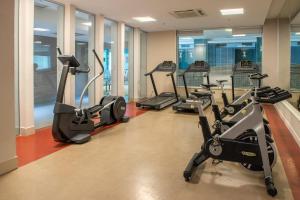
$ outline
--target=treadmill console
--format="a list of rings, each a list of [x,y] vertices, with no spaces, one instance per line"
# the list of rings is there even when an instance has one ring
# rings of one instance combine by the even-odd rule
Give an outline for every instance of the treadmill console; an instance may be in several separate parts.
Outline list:
[[[207,62],[203,61],[196,61],[190,65],[189,66],[185,72],[209,72],[210,70],[209,64]]]
[[[172,61],[165,61],[161,63],[156,67],[157,68],[153,71],[169,72],[174,72],[176,71],[177,65]]]
[[[255,64],[251,61],[243,60],[245,61],[242,61],[234,65],[233,69],[233,73],[254,73],[258,72],[259,68],[258,70],[258,65]]]

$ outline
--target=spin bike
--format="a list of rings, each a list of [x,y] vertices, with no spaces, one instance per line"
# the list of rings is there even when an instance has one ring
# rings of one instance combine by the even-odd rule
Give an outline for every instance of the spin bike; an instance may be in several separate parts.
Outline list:
[[[211,158],[215,160],[237,162],[247,169],[254,171],[263,171],[264,175],[266,188],[269,195],[274,196],[277,194],[277,190],[274,184],[272,176],[272,168],[275,164],[277,155],[276,150],[272,142],[267,139],[265,135],[264,123],[260,103],[270,103],[274,104],[283,100],[290,98],[291,94],[287,91],[282,92],[281,94],[277,94],[275,90],[264,95],[264,97],[258,97],[256,94],[257,90],[255,88],[254,94],[251,98],[251,102],[248,104],[252,106],[252,111],[245,117],[221,134],[212,134],[207,118],[204,113],[201,103],[197,104],[199,111],[199,124],[201,125],[204,142],[199,153],[195,153],[185,169],[183,174],[185,181],[189,182],[191,179],[198,166],[204,162],[209,158]]]

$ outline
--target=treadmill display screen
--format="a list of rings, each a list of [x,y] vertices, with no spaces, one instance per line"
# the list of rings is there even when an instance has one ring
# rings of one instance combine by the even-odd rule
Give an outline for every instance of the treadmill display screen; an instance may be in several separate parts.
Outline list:
[[[254,73],[258,71],[258,66],[251,61],[242,61],[238,63],[234,66],[233,71],[235,73]]]
[[[188,70],[187,68],[186,72],[209,72],[210,68],[208,63],[204,61],[195,61],[193,64],[189,65]]]

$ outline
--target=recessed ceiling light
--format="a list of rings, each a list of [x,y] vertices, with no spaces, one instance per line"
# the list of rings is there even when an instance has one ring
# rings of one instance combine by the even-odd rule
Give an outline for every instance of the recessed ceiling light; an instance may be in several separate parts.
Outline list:
[[[86,22],[82,23],[82,25],[88,26],[92,26],[92,22]]]
[[[232,29],[228,28],[226,28],[225,31],[230,32],[232,32]]]
[[[76,44],[78,45],[86,45],[86,43],[80,42],[78,43]]]
[[[34,28],[34,31],[45,32],[51,31],[49,29],[41,28]]]
[[[300,35],[300,32],[296,32],[295,35]]]
[[[231,36],[235,37],[243,37],[247,35],[245,34],[236,34]]]
[[[42,44],[42,41],[34,41],[35,44]]]
[[[244,9],[242,8],[238,8],[234,9],[221,9],[220,11],[222,15],[237,15],[244,14]]]
[[[134,17],[133,19],[140,22],[152,22],[157,20],[151,17],[147,16],[148,17]]]

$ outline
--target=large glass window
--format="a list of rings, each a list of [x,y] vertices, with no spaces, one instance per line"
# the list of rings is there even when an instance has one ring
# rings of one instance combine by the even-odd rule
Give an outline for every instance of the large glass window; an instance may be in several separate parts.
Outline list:
[[[125,96],[124,94],[125,99],[127,102],[133,100],[133,88],[134,90],[133,83],[134,85],[133,80],[134,72],[133,67],[134,51],[133,53],[134,46],[133,48],[134,42],[134,29],[131,27],[126,26],[125,29],[125,46],[124,53],[125,57],[124,74],[124,88]]]
[[[76,105],[79,105],[81,93],[88,82],[94,75],[94,71],[95,59],[92,51],[94,48],[95,26],[95,19],[94,15],[77,10],[76,13],[76,21],[75,44],[75,55],[79,62],[81,66],[81,68],[85,68],[90,67],[90,73],[84,73],[76,74],[75,83],[75,95]],[[86,106],[92,105],[94,102],[94,85],[93,83],[85,93],[83,99],[83,105]]]
[[[299,90],[300,88],[300,32],[292,32],[291,35],[291,89],[295,89]]]
[[[200,35],[178,35],[178,56],[179,70],[182,71],[186,69],[188,65],[197,60],[203,60],[209,63],[210,67],[210,79],[212,83],[219,79],[226,79],[229,81],[226,85],[231,85],[230,78],[234,64],[242,60],[249,60],[261,66],[261,47],[262,43],[261,34],[255,34],[239,35],[233,36],[231,30],[226,30],[206,30]],[[199,86],[203,81],[203,77],[198,74],[190,74],[186,77],[188,86]],[[249,82],[245,75],[240,75],[235,77],[235,87],[244,87],[249,85]],[[182,79],[178,78],[177,85],[183,85]]]
[[[297,33],[294,29],[293,31],[293,26],[290,39],[292,41],[290,42],[291,46],[291,55],[290,82],[290,88],[293,95],[293,98],[290,98],[289,101],[293,106],[300,111],[300,98],[299,94],[300,88],[300,33],[299,28],[296,29],[298,29]]]
[[[116,95],[117,89],[117,70],[116,72],[117,66],[117,37],[118,37],[117,33],[118,27],[116,22],[106,19],[105,18],[104,27],[104,79],[103,83],[104,87],[104,95],[111,95],[113,91]]]
[[[142,31],[141,30],[140,37],[140,84],[139,82],[140,87],[139,96],[142,98],[147,97],[147,78],[144,74],[148,73],[147,72],[147,33]]]
[[[52,121],[54,103],[55,103],[57,88],[57,73],[58,75],[57,66],[57,47],[63,48],[63,22],[64,8],[62,5],[43,0],[35,0],[34,7],[34,55],[33,59],[34,67],[33,65],[34,73],[34,104],[35,126],[38,128],[50,125]]]

